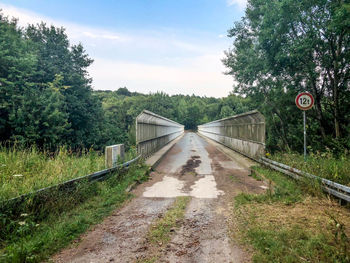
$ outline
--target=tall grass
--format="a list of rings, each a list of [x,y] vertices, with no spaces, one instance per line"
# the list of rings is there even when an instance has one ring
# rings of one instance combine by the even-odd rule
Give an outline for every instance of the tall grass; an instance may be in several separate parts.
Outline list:
[[[8,148],[0,145],[0,202],[5,200],[49,186],[64,182],[65,181],[92,173],[100,170],[105,169],[105,160],[103,155],[98,152],[90,150],[86,150],[79,152],[73,152],[65,147],[61,147],[57,152],[41,152],[35,147],[24,149],[16,147]],[[136,154],[132,151],[127,155],[127,159]]]
[[[277,153],[268,157],[274,160],[280,162],[309,173],[349,186],[350,186],[350,155],[344,155],[339,157],[335,157],[331,152],[327,152],[323,153],[311,153],[307,158],[305,163],[303,155],[296,153]]]
[[[135,181],[141,182],[147,179],[148,167],[142,164],[133,164],[128,171],[120,171],[105,181],[101,182],[81,183],[80,187],[68,196],[62,196],[58,199],[54,199],[54,204],[44,208],[45,217],[41,216],[44,211],[35,212],[29,212],[22,214],[18,218],[10,219],[5,215],[0,215],[0,229],[7,232],[0,234],[0,262],[41,262],[48,259],[53,254],[69,244],[72,241],[78,237],[91,226],[100,222],[115,209],[121,206],[123,202],[132,196],[124,190]]]
[[[349,218],[350,212],[347,208],[343,207],[321,195],[314,195],[309,186],[299,181],[296,181],[278,172],[261,167],[253,167],[254,171],[271,182],[270,188],[266,193],[258,195],[243,193],[235,197],[235,207],[232,211],[235,224],[232,232],[236,238],[253,248],[253,254],[252,261],[258,263],[279,262],[283,263],[300,262],[350,262],[350,223]],[[237,235],[237,228],[240,235]]]

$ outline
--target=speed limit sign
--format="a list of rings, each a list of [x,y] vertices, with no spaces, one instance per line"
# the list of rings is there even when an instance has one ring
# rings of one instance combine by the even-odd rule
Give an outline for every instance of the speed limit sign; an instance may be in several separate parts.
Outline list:
[[[314,102],[314,98],[313,97],[310,93],[304,92],[299,94],[298,94],[295,100],[295,102],[298,108],[305,111],[305,110],[309,110],[313,106]]]
[[[312,107],[314,103],[314,99],[313,97],[310,93],[304,92],[300,93],[299,93],[296,98],[295,101],[296,104],[299,109],[303,110],[303,119],[304,137],[304,161],[306,161],[307,150],[306,143],[306,111],[312,108]]]

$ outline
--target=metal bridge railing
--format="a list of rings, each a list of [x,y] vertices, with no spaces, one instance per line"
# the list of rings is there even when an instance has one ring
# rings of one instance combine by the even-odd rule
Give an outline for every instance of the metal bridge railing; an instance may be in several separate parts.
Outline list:
[[[137,116],[136,121],[136,140],[138,153],[142,155],[143,157],[147,157],[161,148],[184,133],[184,126],[176,122],[154,113],[146,110],[143,110],[141,114]]]
[[[263,115],[256,110],[214,121],[198,126],[198,132],[204,136],[214,140],[236,151],[253,158],[257,158],[264,155],[265,151],[265,119]]]

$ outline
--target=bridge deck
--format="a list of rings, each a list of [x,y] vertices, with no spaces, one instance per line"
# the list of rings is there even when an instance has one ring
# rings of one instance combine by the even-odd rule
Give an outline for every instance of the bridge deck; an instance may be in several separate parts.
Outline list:
[[[161,161],[149,181],[141,185],[134,190],[136,197],[130,203],[120,210],[115,212],[100,225],[90,232],[86,234],[79,246],[65,250],[53,259],[58,262],[143,262],[152,252],[147,240],[146,235],[151,223],[161,216],[170,207],[178,196],[190,196],[191,200],[187,206],[184,219],[179,229],[174,232],[171,242],[160,252],[157,262],[244,262],[250,257],[227,235],[233,219],[229,215],[234,196],[242,192],[260,193],[267,186],[249,176],[250,170],[239,162],[227,156],[213,144],[194,133],[188,132],[180,139]]]

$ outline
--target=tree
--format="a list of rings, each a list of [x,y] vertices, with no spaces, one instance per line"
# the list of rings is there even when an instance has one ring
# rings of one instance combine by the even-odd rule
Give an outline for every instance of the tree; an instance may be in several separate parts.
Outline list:
[[[131,96],[132,93],[125,87],[123,88],[119,88],[116,92],[117,95]]]
[[[26,89],[31,87],[33,83],[27,80],[31,78],[33,68],[37,62],[34,52],[33,47],[22,38],[22,31],[17,26],[17,20],[14,19],[10,20],[2,14],[0,9],[0,136],[3,141],[9,140],[15,127],[12,126],[9,119],[11,114],[15,111],[17,106],[21,101]]]
[[[223,118],[228,117],[234,115],[234,113],[232,109],[232,108],[227,105],[226,105],[222,107],[220,113],[220,118]]]
[[[266,113],[275,115],[280,124],[280,135],[287,147],[295,136],[288,136],[296,123],[298,112],[294,106],[294,98],[299,91],[309,91],[315,96],[315,109],[310,112],[309,116],[318,122],[318,133],[314,139],[319,135],[325,140],[327,136],[332,135],[336,138],[345,133],[346,128],[350,120],[345,118],[347,107],[342,106],[349,100],[349,59],[350,53],[349,14],[349,5],[346,1],[313,0],[291,1],[293,0],[273,1],[249,0],[245,17],[229,31],[229,36],[235,38],[233,48],[226,52],[226,58],[222,61],[229,69],[228,74],[232,74],[238,83],[235,89],[236,92],[250,96],[261,104],[260,108],[265,107]],[[333,123],[333,128],[328,124]]]
[[[12,134],[11,139],[23,144],[36,145],[40,147],[50,148],[54,150],[59,145],[64,144],[70,133],[70,125],[68,122],[68,115],[66,111],[66,107],[63,95],[61,93],[64,88],[61,84],[62,78],[61,76],[57,75],[54,81],[48,84],[48,87],[42,92],[34,85],[26,89],[22,95],[20,101],[16,107],[11,113],[9,117],[9,121],[12,127],[14,127]]]
[[[62,76],[61,82],[66,88],[62,92],[65,102],[68,119],[71,129],[69,136],[66,136],[66,142],[73,148],[82,147],[101,146],[102,142],[103,120],[103,113],[100,101],[92,95],[91,80],[86,69],[92,64],[93,60],[89,58],[81,44],[70,46],[69,41],[64,28],[57,28],[53,26],[48,27],[44,22],[36,26],[31,24],[26,30],[26,36],[36,47],[38,62],[35,70],[34,81],[41,83],[48,83],[54,81],[56,75]]]

